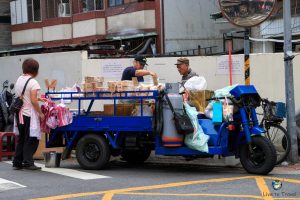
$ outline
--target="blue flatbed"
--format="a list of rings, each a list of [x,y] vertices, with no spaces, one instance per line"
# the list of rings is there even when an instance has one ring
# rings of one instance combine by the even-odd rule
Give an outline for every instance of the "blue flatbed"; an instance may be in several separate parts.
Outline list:
[[[77,101],[77,107],[72,124],[64,127],[59,127],[51,131],[51,134],[47,135],[46,140],[46,147],[50,147],[65,146],[70,151],[76,147],[76,143],[80,137],[85,134],[93,133],[105,135],[109,142],[112,148],[117,149],[121,148],[123,144],[122,138],[126,135],[138,134],[139,135],[147,135],[154,145],[153,149],[157,155],[186,156],[223,154],[229,155],[230,153],[227,148],[226,140],[221,140],[221,133],[213,132],[212,139],[215,139],[209,147],[209,153],[206,153],[190,149],[185,146],[174,148],[163,147],[160,135],[155,133],[154,128],[154,117],[150,116],[143,116],[143,106],[141,106],[145,100],[153,100],[155,103],[160,97],[159,91],[128,91],[124,92],[116,92],[112,93],[108,92],[95,92],[91,93],[77,92],[50,92],[45,94],[54,101],[61,100],[61,99],[66,100]],[[131,101],[133,100],[141,107],[140,116],[117,116],[116,109],[119,100]],[[112,116],[100,116],[102,115],[91,116],[91,110],[96,100],[97,101],[104,101],[109,100],[113,101],[114,108],[114,112]],[[83,113],[81,109],[83,100],[90,102],[87,108]],[[146,96],[132,96],[132,94],[149,94]],[[64,140],[57,144],[57,138],[61,139],[63,136]]]

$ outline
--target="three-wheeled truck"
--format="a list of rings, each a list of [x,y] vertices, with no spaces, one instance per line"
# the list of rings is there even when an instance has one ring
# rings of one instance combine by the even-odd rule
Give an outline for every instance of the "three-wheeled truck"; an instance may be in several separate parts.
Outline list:
[[[206,153],[188,148],[184,143],[178,146],[178,141],[175,141],[177,145],[169,145],[173,143],[164,144],[162,140],[162,134],[163,126],[169,126],[164,122],[163,113],[163,105],[165,105],[165,100],[164,95],[169,95],[164,92],[158,91],[135,91],[117,92],[112,95],[107,92],[95,92],[91,93],[71,92],[49,92],[45,94],[53,100],[60,100],[62,96],[66,100],[77,101],[77,110],[70,125],[54,129],[46,137],[46,147],[65,147],[62,158],[67,158],[70,154],[72,150],[76,150],[76,157],[80,166],[84,169],[103,169],[108,163],[111,156],[121,156],[126,161],[132,163],[142,163],[147,160],[153,150],[156,155],[173,156],[196,157],[203,158],[218,155],[225,157],[228,156],[234,156],[240,159],[242,165],[248,173],[259,174],[267,174],[274,168],[276,161],[276,152],[271,142],[262,135],[266,131],[259,126],[255,108],[260,105],[260,97],[254,86],[245,86],[241,85],[236,87],[230,91],[231,96],[229,98],[235,106],[234,121],[230,122],[225,121],[218,125],[214,125],[211,119],[199,116],[198,121],[202,128],[205,134],[209,135],[208,146],[208,153]],[[117,103],[121,100],[130,100],[140,103],[140,116],[116,116],[116,110]],[[95,101],[112,100],[114,103],[114,116],[91,115],[91,110]],[[153,116],[144,116],[143,106],[143,102],[151,98],[155,103],[155,107]],[[88,101],[89,107],[83,112],[81,108],[83,101]],[[134,93],[148,94],[144,96],[136,95],[131,95]],[[212,98],[207,100],[220,100]]]

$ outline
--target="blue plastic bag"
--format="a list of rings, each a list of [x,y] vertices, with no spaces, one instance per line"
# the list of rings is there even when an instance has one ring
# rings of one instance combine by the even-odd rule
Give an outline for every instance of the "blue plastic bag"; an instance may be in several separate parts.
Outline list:
[[[222,103],[218,101],[217,101],[213,103],[213,115],[212,122],[216,125],[218,125],[222,123],[223,117],[222,119],[223,115]]]
[[[185,143],[189,148],[203,152],[209,153],[208,152],[208,144],[209,136],[205,134],[202,128],[199,124],[197,114],[198,116],[198,113],[195,107],[191,107],[188,103],[184,103],[185,108],[188,115],[195,129],[195,131],[194,133],[190,133],[185,136]]]

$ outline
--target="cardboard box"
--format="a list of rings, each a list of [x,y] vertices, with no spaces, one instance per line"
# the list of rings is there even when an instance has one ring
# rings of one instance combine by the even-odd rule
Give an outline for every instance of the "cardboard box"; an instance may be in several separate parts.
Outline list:
[[[100,88],[98,87],[103,87],[103,82],[91,82],[93,89]]]
[[[134,108],[134,105],[132,104],[117,104],[116,107],[116,116],[131,116],[131,114]],[[103,115],[106,116],[113,116],[114,114],[114,105],[112,104],[107,104],[105,105],[104,106],[104,110]]]
[[[49,152],[53,151],[61,153],[63,152],[63,147],[51,148],[46,148],[45,145],[46,145],[45,140],[45,133],[42,133],[42,136],[40,142],[39,140],[39,145],[37,150],[34,155],[33,158],[37,160],[42,160],[44,159],[43,154],[43,152]]]
[[[123,87],[133,87],[133,81],[124,80],[126,81],[121,81],[122,88]]]
[[[93,84],[91,83],[83,83],[82,87],[83,85],[83,91],[86,92],[93,92]]]
[[[204,112],[209,102],[205,100],[208,99],[212,97],[214,93],[213,91],[208,90],[204,90],[202,91],[190,91],[189,99],[192,106],[195,106],[198,112]]]
[[[85,83],[100,82],[104,82],[104,77],[89,76],[86,76],[84,79]]]
[[[118,85],[118,81],[108,81],[107,83],[108,89],[110,92],[114,92],[117,91]]]

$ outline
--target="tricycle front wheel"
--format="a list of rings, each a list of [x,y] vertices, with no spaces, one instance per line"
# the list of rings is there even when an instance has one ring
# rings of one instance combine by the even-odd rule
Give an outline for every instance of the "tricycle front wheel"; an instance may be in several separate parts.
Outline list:
[[[249,144],[245,144],[241,146],[240,153],[240,160],[242,165],[247,172],[253,174],[265,175],[272,171],[276,163],[277,156],[276,155],[276,151],[274,147],[270,141],[266,138],[261,136],[255,136],[257,137],[252,137],[252,141],[250,145]]]

